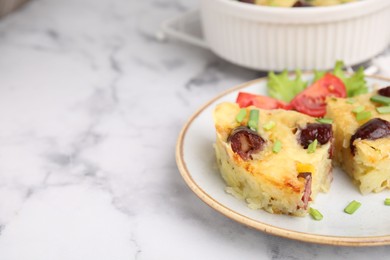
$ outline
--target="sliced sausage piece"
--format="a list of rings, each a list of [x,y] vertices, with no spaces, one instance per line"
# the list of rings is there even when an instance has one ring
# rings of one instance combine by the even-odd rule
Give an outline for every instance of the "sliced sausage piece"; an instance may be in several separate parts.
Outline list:
[[[355,155],[355,152],[356,148],[353,143],[357,139],[361,139],[374,140],[390,136],[390,122],[387,121],[380,118],[373,118],[358,128],[355,133],[351,138],[350,141],[350,147],[352,155]]]
[[[298,2],[297,0],[293,6],[294,7],[309,7],[313,6],[309,4],[304,1],[300,0],[298,0]]]
[[[239,0],[239,2],[241,2],[253,4],[255,3],[255,0]]]
[[[234,129],[228,139],[228,143],[230,141],[232,150],[240,156],[243,160],[247,160],[252,159],[252,154],[256,153],[262,150],[265,143],[265,140],[256,132],[244,126],[241,126]]]
[[[383,96],[390,97],[390,86],[383,88],[378,90],[378,94]]]
[[[308,204],[310,200],[311,191],[312,181],[312,174],[309,172],[303,172],[298,174],[298,178],[303,178],[306,180],[305,185],[304,192],[302,198],[302,200],[304,204],[303,208],[306,209],[307,209]]]
[[[298,137],[298,141],[303,148],[306,150],[310,143],[317,139],[318,143],[322,145],[323,145],[329,142],[332,138],[333,134],[332,129],[332,125],[330,124],[314,123],[308,123],[306,127],[303,129],[299,129],[301,130]]]

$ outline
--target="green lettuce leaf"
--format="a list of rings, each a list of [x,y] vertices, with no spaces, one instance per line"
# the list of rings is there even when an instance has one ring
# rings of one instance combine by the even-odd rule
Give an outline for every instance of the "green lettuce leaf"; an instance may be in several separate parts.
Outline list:
[[[333,71],[333,75],[334,75],[341,79],[345,85],[347,92],[347,97],[351,97],[362,94],[367,93],[368,91],[367,85],[364,74],[364,69],[363,67],[359,67],[359,69],[349,77],[347,75],[343,70],[344,64],[342,61],[337,61],[335,67]]]
[[[314,74],[313,83],[322,78],[326,73],[325,71],[320,71],[314,70]]]
[[[296,69],[295,78],[290,78],[287,70],[284,70],[281,74],[276,74],[273,72],[269,72],[268,77],[267,87],[268,91],[268,95],[272,97],[282,101],[289,102],[299,93],[307,87],[307,82],[303,81],[301,77],[301,71]]]
[[[276,74],[273,72],[269,72],[267,85],[268,95],[272,97],[286,102],[290,102],[293,98],[307,87],[308,82],[302,80],[302,74],[300,70],[296,70],[295,77],[290,77],[286,69],[281,74]],[[358,95],[363,94],[368,92],[367,84],[365,78],[364,73],[364,69],[365,68],[361,67],[355,72],[351,75],[347,74],[343,69],[344,65],[344,61],[337,61],[334,68],[330,73],[336,76],[342,80],[346,88],[348,98]],[[314,71],[314,77],[312,83],[313,83],[322,78],[327,72],[325,71]]]

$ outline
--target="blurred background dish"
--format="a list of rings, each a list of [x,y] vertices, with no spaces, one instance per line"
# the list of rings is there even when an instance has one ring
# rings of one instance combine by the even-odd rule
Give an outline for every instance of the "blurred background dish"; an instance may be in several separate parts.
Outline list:
[[[245,67],[262,70],[303,69],[328,69],[332,67],[335,60],[342,59],[348,65],[360,63],[370,59],[381,52],[388,46],[390,39],[390,1],[384,0],[368,0],[328,7],[302,8],[280,8],[252,5],[229,0],[201,0],[201,11],[204,36],[211,49],[220,56],[232,62]]]
[[[334,6],[303,8],[281,8],[255,5],[229,0],[201,0],[200,13],[201,32],[194,30],[194,22],[196,18],[196,12],[189,13],[176,20],[172,19],[163,25],[164,31],[169,35],[202,47],[208,48],[222,58],[240,66],[257,70],[271,70],[280,71],[284,69],[293,70],[298,68],[306,70],[319,69],[330,69],[336,60],[343,60],[347,66],[351,66],[369,61],[382,52],[390,45],[390,0],[365,0]]]
[[[27,2],[29,0],[0,0],[0,17],[1,17],[13,11],[19,7],[23,4]]]

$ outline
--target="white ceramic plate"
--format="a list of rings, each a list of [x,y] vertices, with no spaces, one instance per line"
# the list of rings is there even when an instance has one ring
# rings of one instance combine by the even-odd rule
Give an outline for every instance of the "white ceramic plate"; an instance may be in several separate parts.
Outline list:
[[[216,167],[213,145],[215,138],[215,133],[212,114],[215,105],[223,101],[235,101],[238,91],[246,91],[251,93],[266,94],[265,79],[259,79],[244,84],[227,91],[216,97],[199,109],[188,121],[183,128],[178,139],[176,150],[176,158],[177,164],[183,178],[194,193],[207,204],[224,215],[238,222],[264,232],[280,236],[303,241],[323,244],[353,246],[369,246],[390,244],[390,206],[384,206],[384,199],[390,196],[390,191],[386,190],[378,194],[361,195],[356,187],[352,185],[346,174],[338,168],[333,169],[334,179],[330,191],[326,193],[320,193],[312,206],[320,211],[324,217],[322,221],[315,221],[310,216],[304,217],[296,217],[281,215],[274,215],[261,210],[253,210],[247,207],[246,203],[224,192],[225,184]],[[344,213],[343,209],[351,200],[357,200],[363,204],[353,215]],[[390,79],[374,77],[368,77],[369,85],[377,84],[381,86],[390,86]],[[310,79],[312,75],[305,75],[306,79]]]

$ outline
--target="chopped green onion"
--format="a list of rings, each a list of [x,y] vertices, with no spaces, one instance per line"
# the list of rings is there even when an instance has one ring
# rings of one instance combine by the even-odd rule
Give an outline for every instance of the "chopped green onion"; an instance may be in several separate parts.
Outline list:
[[[332,124],[333,122],[333,120],[328,118],[317,118],[316,121],[320,123],[327,124]]]
[[[346,103],[351,104],[355,103],[355,100],[352,98],[348,98],[346,102]]]
[[[365,108],[362,104],[361,106],[356,107],[351,111],[353,112],[357,114],[357,113],[362,112],[363,112]]]
[[[385,106],[381,107],[378,107],[376,108],[377,112],[381,114],[385,114],[390,113],[390,106]]]
[[[309,209],[309,213],[312,217],[313,219],[318,221],[323,219],[323,215],[317,210],[313,208],[310,207]]]
[[[344,212],[349,214],[353,214],[361,205],[361,203],[355,200],[354,200],[348,204],[346,208],[345,206]]]
[[[316,150],[318,142],[316,138],[312,143],[310,143],[307,149],[307,153],[314,153]]]
[[[258,129],[259,112],[259,110],[251,110],[249,115],[249,119],[248,124],[249,128],[255,131],[259,130]]]
[[[356,119],[359,121],[367,119],[371,117],[371,112],[369,111],[360,111],[362,112],[358,112],[356,115]]]
[[[390,198],[386,198],[384,201],[384,203],[386,206],[390,206]]]
[[[263,128],[268,131],[272,129],[276,124],[274,121],[271,121],[267,122],[267,123],[263,125]]]
[[[380,103],[386,105],[390,105],[390,98],[385,96],[377,95],[375,95],[371,97],[370,100],[374,102]]]
[[[276,140],[273,146],[272,152],[273,151],[275,153],[279,153],[282,148],[282,143],[278,140]]]
[[[239,123],[241,123],[243,121],[246,116],[247,112],[246,108],[241,108],[239,112],[236,117],[236,121]]]

